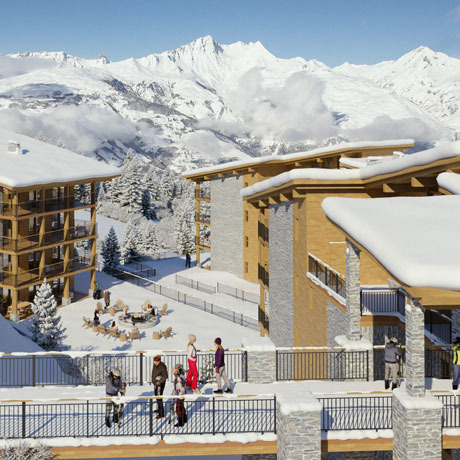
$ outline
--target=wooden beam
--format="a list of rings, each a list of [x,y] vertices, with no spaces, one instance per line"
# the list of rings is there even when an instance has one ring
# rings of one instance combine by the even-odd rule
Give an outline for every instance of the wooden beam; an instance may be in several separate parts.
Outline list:
[[[268,200],[268,204],[270,205],[279,204],[280,202],[280,201],[279,197],[273,196],[274,197],[269,197]]]
[[[435,178],[433,177],[412,177],[411,180],[411,187],[417,188],[421,188],[425,187],[430,188],[436,188],[437,186],[437,182]]]
[[[292,201],[292,194],[290,193],[281,193],[280,196],[280,201],[283,202],[287,202]]]
[[[268,205],[268,200],[259,200],[258,202],[258,206],[261,208],[268,207],[269,203]]]
[[[304,190],[293,190],[292,193],[292,197],[293,199],[297,199],[305,197],[306,193],[306,191]]]
[[[410,184],[401,184],[385,183],[382,185],[382,189],[383,193],[387,193],[389,194],[393,193],[399,195],[408,195],[412,193],[412,194],[416,192]]]
[[[227,176],[227,173],[222,172],[218,172],[217,175],[219,178],[223,178]]]
[[[363,438],[365,439],[349,440],[321,440],[321,448],[322,452],[344,452],[385,451],[392,450],[393,446],[393,438],[375,438],[377,439]]]

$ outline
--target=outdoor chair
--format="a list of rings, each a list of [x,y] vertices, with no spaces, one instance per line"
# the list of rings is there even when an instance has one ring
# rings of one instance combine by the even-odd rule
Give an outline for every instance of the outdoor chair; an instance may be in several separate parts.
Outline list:
[[[161,336],[166,339],[170,337],[172,337],[172,327],[168,327],[165,331],[161,331]]]
[[[87,329],[92,326],[92,322],[88,317],[87,319],[84,315],[83,318],[83,322],[85,323],[81,326],[84,327]]]
[[[148,305],[152,305],[152,304],[151,300],[147,299],[146,301],[145,299],[143,306],[143,310],[146,310],[148,306]]]
[[[120,338],[121,333],[119,331],[113,330],[111,331],[110,332],[110,337],[113,337],[115,340]]]
[[[109,333],[109,331],[105,329],[104,325],[100,324],[99,323],[97,335],[102,334],[105,336],[105,335]]]
[[[160,333],[156,331],[154,331],[153,334],[153,340],[158,340],[162,337],[160,337]]]
[[[92,328],[93,332],[96,332],[97,334],[98,330],[98,326],[97,326],[93,324]]]
[[[124,306],[124,302],[120,299],[118,299],[115,304],[116,310],[116,311],[120,311],[122,310]]]
[[[109,309],[109,313],[111,316],[115,316],[116,310],[117,309],[113,306],[112,305]]]
[[[96,305],[97,312],[100,314],[104,313],[104,309],[102,304],[99,300]]]
[[[127,336],[125,332],[121,333],[119,338],[121,342],[128,342],[128,340]]]
[[[165,303],[162,308],[158,313],[161,315],[168,315],[167,308],[168,310],[168,305],[169,304]]]
[[[141,340],[140,339],[140,331],[138,330],[134,330],[129,332],[129,337],[131,341],[131,342],[135,339]]]

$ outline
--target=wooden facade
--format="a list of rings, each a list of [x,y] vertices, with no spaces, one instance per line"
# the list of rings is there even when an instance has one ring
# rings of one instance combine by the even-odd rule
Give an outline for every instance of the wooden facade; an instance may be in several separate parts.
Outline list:
[[[45,278],[51,285],[58,301],[70,302],[74,284],[74,275],[90,270],[91,284],[89,288],[94,289],[96,277],[96,184],[98,179],[82,180],[70,183],[56,183],[17,188],[13,188],[0,184],[0,292],[2,296],[2,313],[15,320],[19,319],[21,313],[27,314],[30,303],[33,299],[36,291]],[[91,216],[89,223],[74,219],[76,209],[88,209]],[[75,245],[85,241],[89,247],[89,256],[83,257],[76,254]],[[76,187],[87,190],[83,199],[76,192]]]

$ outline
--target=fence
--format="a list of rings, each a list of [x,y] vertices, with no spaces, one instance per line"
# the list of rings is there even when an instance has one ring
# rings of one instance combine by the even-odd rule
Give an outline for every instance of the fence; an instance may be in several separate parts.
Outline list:
[[[239,289],[217,282],[217,292],[229,295],[242,300],[257,304],[259,304],[260,296],[257,294],[252,293]]]
[[[109,267],[105,267],[103,271],[120,280],[129,282],[158,294],[193,307],[220,317],[240,325],[246,327],[259,331],[260,330],[257,319],[212,303],[201,299],[196,298],[188,294],[183,293],[172,288],[166,287],[139,276],[132,273]]]
[[[47,403],[25,402],[0,405],[0,439],[68,437],[150,436],[158,436],[162,438],[167,435],[249,433],[276,433],[276,409],[275,398],[200,398],[196,400],[185,399],[184,403],[189,421],[182,427],[174,427],[177,420],[170,410],[170,404],[175,398],[168,397],[165,410],[173,415],[171,422],[168,416],[157,420],[154,411],[155,398],[150,398],[133,400],[125,403],[119,428],[108,428],[105,424],[106,401],[92,401]]]
[[[321,261],[311,254],[308,254],[308,272],[315,276],[319,280],[325,285],[331,289],[344,298],[346,298],[346,281],[344,277],[340,274],[324,264]]]
[[[376,314],[377,313],[391,313],[395,312],[399,313],[403,316],[405,316],[405,293],[399,289],[366,288],[361,288],[361,315],[368,313]]]
[[[205,283],[186,278],[176,274],[175,277],[175,283],[190,287],[197,290],[211,294],[212,294],[216,293],[216,289],[215,287]]]
[[[392,429],[392,396],[366,396],[318,397],[323,409],[321,413],[321,429],[325,431],[342,430],[369,430]]]
[[[447,344],[452,344],[452,325],[451,320],[446,317],[435,311],[429,310],[425,310],[425,331],[430,333],[434,335],[443,342]]]
[[[153,363],[153,357],[147,356],[143,352],[134,354],[91,354],[80,356],[70,356],[63,353],[55,353],[44,355],[28,355],[24,356],[6,355],[0,356],[0,386],[20,386],[73,385],[104,385],[106,377],[113,367],[118,367],[121,372],[122,380],[128,384],[142,384],[150,383]],[[226,351],[225,358],[227,375],[234,381],[247,381],[247,354],[243,351]],[[197,357],[197,365],[201,384],[215,382],[214,357],[214,352],[198,352]],[[165,352],[161,357],[167,367],[169,374],[169,381],[173,381],[172,373],[174,365],[180,362],[186,367],[187,361],[187,352]]]
[[[128,272],[131,267],[133,267],[134,268],[133,273],[139,275],[137,276],[151,277],[155,277],[157,272],[156,268],[150,267],[143,264],[139,262],[134,261],[130,261],[128,266],[124,267]]]
[[[369,356],[367,351],[353,351],[335,350],[331,351],[326,350],[276,350],[276,377],[278,381],[283,380],[363,380],[369,380]]]
[[[429,378],[448,379],[452,378],[452,356],[449,349],[435,348],[437,349],[425,348],[425,377]],[[374,380],[384,380],[384,347],[381,348],[374,348]],[[400,369],[400,376],[405,378],[405,348],[401,348],[402,355]]]

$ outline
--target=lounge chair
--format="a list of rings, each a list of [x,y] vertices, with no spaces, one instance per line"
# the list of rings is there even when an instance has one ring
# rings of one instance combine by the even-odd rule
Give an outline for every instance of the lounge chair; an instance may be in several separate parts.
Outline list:
[[[99,300],[96,305],[97,312],[100,314],[104,313],[104,309],[102,304]]]
[[[105,335],[109,333],[110,332],[106,329],[105,329],[104,325],[100,324],[98,327],[98,331],[97,335],[102,334],[105,336]]]
[[[161,331],[160,333],[162,337],[166,339],[170,337],[172,337],[172,327],[168,327],[165,331]]]
[[[134,330],[129,332],[129,337],[132,342],[135,338],[136,339],[140,340],[140,331],[138,329],[134,329]]]
[[[112,305],[109,309],[109,313],[111,316],[115,316],[116,310],[117,309],[113,306]]]
[[[83,327],[85,327],[87,329],[92,326],[92,322],[88,317],[87,319],[84,315],[83,317],[83,322],[84,322],[82,326]]]
[[[110,337],[113,337],[115,340],[120,338],[121,333],[119,331],[115,330],[111,330],[110,333]]]
[[[153,333],[153,340],[159,340],[161,337],[159,332],[155,331]]]
[[[116,311],[120,311],[122,310],[124,306],[124,302],[120,299],[118,299],[115,304],[116,310]]]
[[[158,311],[159,314],[164,316],[167,315],[168,315],[167,308],[168,310],[168,305],[169,304],[165,303],[162,308],[162,309]]]

